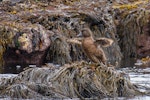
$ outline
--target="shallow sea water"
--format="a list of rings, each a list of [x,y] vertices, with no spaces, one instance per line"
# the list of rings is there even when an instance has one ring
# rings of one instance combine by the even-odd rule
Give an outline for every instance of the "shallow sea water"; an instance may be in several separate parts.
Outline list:
[[[123,68],[119,70],[126,72],[127,74],[128,72],[128,74],[130,78],[131,83],[138,85],[139,88],[140,86],[142,87],[138,89],[143,92],[149,91],[150,93],[150,90],[146,90],[147,89],[143,87],[148,87],[150,89],[150,68],[141,69],[137,68]],[[150,100],[150,96],[144,95],[142,96],[137,96],[128,98],[126,97],[111,98],[102,99],[105,100]]]
[[[138,89],[141,91],[145,91],[143,92],[148,91],[150,92],[150,90],[147,90],[144,88],[143,87],[147,87],[150,88],[150,68],[141,69],[133,68],[123,68],[119,70],[124,71],[129,74],[131,82],[132,83],[137,84],[139,87],[142,86],[142,88]],[[142,95],[144,96],[136,96],[131,98],[131,97],[129,98],[125,97],[109,98],[105,98],[101,100],[150,100],[150,96]],[[16,74],[0,74],[0,78],[4,78],[5,76],[5,78],[14,77],[18,75]],[[10,98],[0,98],[0,100],[13,100]],[[73,98],[75,99],[63,99],[66,100],[81,100],[77,98]],[[14,100],[18,100],[18,99],[12,99]],[[31,99],[29,100],[33,100],[35,99]],[[21,99],[19,99],[19,100],[22,100]],[[22,99],[23,100],[24,100],[26,99]]]

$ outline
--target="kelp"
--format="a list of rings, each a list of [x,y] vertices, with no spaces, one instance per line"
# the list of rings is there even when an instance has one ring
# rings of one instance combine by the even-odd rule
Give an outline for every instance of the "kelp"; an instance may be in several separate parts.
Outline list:
[[[137,44],[138,38],[140,34],[144,34],[147,32],[144,29],[144,27],[148,24],[149,20],[149,10],[144,8],[149,5],[148,1],[136,1],[130,4],[128,5],[132,7],[132,4],[135,5],[139,6],[138,7],[133,9],[129,9],[123,8],[123,9],[115,7],[114,7],[116,11],[117,11],[115,16],[114,17],[118,22],[117,28],[118,40],[120,41],[118,41],[121,48],[121,51],[123,55],[122,65],[131,66],[133,66],[134,63],[133,63],[137,57]]]
[[[55,0],[57,1],[49,0],[41,0],[35,1],[27,0],[23,1],[15,1],[3,2],[0,6],[2,11],[0,18],[2,20],[1,24],[5,25],[5,23],[10,24],[8,27],[15,28],[19,31],[22,31],[22,27],[21,27],[15,23],[21,23],[31,26],[36,24],[41,26],[45,28],[44,30],[52,31],[55,35],[52,38],[53,40],[57,36],[60,38],[53,41],[49,51],[48,52],[46,60],[52,62],[59,64],[63,64],[67,63],[71,61],[76,61],[84,59],[88,61],[88,59],[85,55],[83,51],[81,46],[74,44],[68,43],[66,39],[71,39],[76,38],[78,33],[80,33],[81,29],[85,27],[89,27],[92,31],[94,37],[104,37],[111,38],[115,41],[112,46],[104,49],[109,63],[110,61],[113,65],[115,62],[119,62],[119,67],[122,58],[124,55],[123,62],[128,62],[127,59],[131,56],[135,54],[136,57],[136,39],[137,35],[142,33],[143,31],[142,27],[147,23],[147,18],[149,14],[148,10],[146,9],[149,3],[147,0],[143,1],[134,1],[134,2],[126,0],[126,1],[122,0],[118,1],[111,1],[103,0],[105,1],[93,0],[95,1],[88,0],[84,1],[78,0],[74,0],[70,1],[66,0]],[[39,39],[36,39],[38,36],[34,30],[35,37],[34,41],[39,41]],[[56,59],[59,55],[64,60]],[[29,48],[35,46],[33,41]],[[32,52],[34,50],[27,50],[28,52]],[[23,47],[27,47],[27,45]],[[133,30],[132,28],[133,25]]]
[[[10,65],[11,64],[15,63],[15,62],[19,64],[19,60],[15,61],[19,56],[23,58],[20,59],[24,59],[22,55],[22,52],[20,55],[20,51],[23,51],[28,53],[47,50],[47,49],[50,45],[51,42],[50,37],[53,33],[51,31],[45,30],[45,28],[40,25],[36,24],[24,23],[15,22],[11,21],[6,21],[6,22],[1,21],[0,27],[0,31],[1,35],[0,36],[0,46],[1,44],[0,51],[0,62],[1,66],[9,67]],[[15,51],[11,50],[15,53],[9,54],[8,55],[4,52],[7,50],[11,48],[14,48],[18,51]],[[8,68],[1,67],[1,71],[3,68],[6,69]],[[25,62],[29,62],[28,60],[24,61]],[[13,54],[16,53],[17,53],[17,55]],[[9,58],[12,57],[13,57],[13,59]],[[21,60],[20,62],[22,62]],[[9,66],[7,66],[8,64]]]
[[[74,61],[84,60],[88,61],[89,60],[84,53],[81,46],[77,44],[71,43],[75,37],[76,39],[78,33],[80,33],[81,29],[86,27],[90,28],[93,33],[93,37],[105,37],[114,39],[114,43],[111,47],[104,49],[108,59],[111,63],[120,62],[123,54],[124,58],[123,62],[127,62],[128,58],[134,56],[136,49],[136,38],[138,34],[142,34],[143,30],[143,26],[147,23],[147,18],[149,15],[148,9],[144,9],[145,5],[140,7],[136,7],[139,3],[135,3],[135,7],[126,5],[122,7],[113,7],[113,2],[117,2],[119,1],[102,0],[104,1],[96,0],[85,0],[78,2],[80,0],[67,1],[69,0],[55,0],[57,1],[49,0],[40,0],[36,1],[32,0],[27,0],[20,2],[15,2],[11,1],[6,3],[2,2],[0,5],[1,13],[0,19],[2,20],[0,23],[0,29],[2,29],[0,40],[1,59],[6,47],[14,47],[25,51],[31,53],[35,51],[42,51],[46,48],[50,48],[47,54],[47,61],[57,64],[64,65],[59,68],[55,65],[47,64],[41,68],[31,68],[27,69],[19,74],[15,77],[6,79],[2,78],[0,81],[0,95],[4,97],[18,98],[22,98],[31,99],[29,98],[47,99],[56,98],[54,99],[63,98],[100,98],[122,96],[130,96],[147,94],[143,92],[140,92],[135,84],[131,84],[130,80],[127,74],[123,72],[120,72],[111,67],[107,67],[106,65],[89,63],[83,61],[81,62],[76,62]],[[119,2],[124,3],[124,0],[120,0]],[[13,33],[12,34],[11,38],[9,33]],[[114,23],[118,20],[118,24]],[[3,26],[4,28],[6,31],[3,30]]]
[[[0,26],[1,26],[1,34],[2,34],[0,38],[1,38],[2,42],[0,43],[4,46],[3,47],[7,46],[17,48],[22,50],[26,50],[28,52],[38,51],[38,50],[40,51],[45,50],[48,46],[49,48],[50,43],[50,39],[49,39],[52,34],[53,36],[53,33],[51,31],[45,30],[45,28],[40,25],[36,24],[24,23],[19,23],[15,22],[9,21],[8,22],[4,23],[6,22],[1,22],[2,24]],[[3,28],[3,26],[5,30],[2,30]]]
[[[142,28],[146,23],[147,18],[149,12],[146,9],[149,3],[147,0],[143,1],[134,1],[125,0],[127,1],[122,0],[118,1],[108,1],[106,0],[102,1],[96,0],[92,1],[88,0],[84,1],[78,0],[74,0],[70,1],[66,0],[55,0],[57,1],[49,0],[39,0],[35,1],[27,0],[22,1],[16,1],[2,2],[0,6],[2,11],[0,19],[4,21],[0,23],[6,22],[11,24],[12,29],[17,26],[14,22],[21,23],[39,24],[47,30],[52,31],[58,30],[54,34],[58,33],[60,39],[54,40],[52,44],[54,44],[50,49],[49,53],[47,55],[47,61],[54,62],[58,64],[64,64],[69,62],[83,59],[89,61],[82,50],[81,46],[69,43],[65,40],[75,38],[78,33],[80,33],[81,29],[85,27],[89,27],[92,31],[95,37],[106,37],[111,38],[115,41],[113,45],[108,48],[103,48],[106,54],[109,62],[114,64],[116,61],[120,63],[123,56],[125,56],[123,62],[129,62],[125,60],[127,60],[130,55],[136,55],[136,43],[135,43],[137,35],[136,33],[142,33]],[[59,55],[64,60],[56,59]],[[18,31],[22,30],[21,26],[19,29]],[[115,25],[117,21],[119,25]],[[129,37],[132,41],[128,41]],[[127,43],[129,45],[127,48]],[[134,26],[133,28],[132,30],[132,26]],[[35,36],[35,38],[37,37],[39,36]],[[35,45],[33,45],[33,43],[31,47]],[[31,50],[27,52],[31,52]],[[134,45],[133,47],[132,42]]]
[[[88,64],[87,62],[82,61],[73,63],[69,64],[65,64],[64,66],[59,67],[59,68],[52,64],[46,64],[48,65],[41,67],[43,68],[29,68],[19,74],[15,77],[11,78],[1,79],[0,86],[1,91],[0,94],[3,96],[14,98],[31,98],[38,98],[34,96],[36,95],[41,98],[43,97],[48,98],[82,98],[80,99],[87,98],[101,98],[108,97],[125,96],[127,97],[135,95],[140,95],[145,94],[144,92],[140,92],[137,87],[133,84],[130,83],[130,80],[128,75],[123,72],[116,71],[113,67],[107,67],[106,65],[100,64]]]
[[[13,35],[11,31],[12,30],[7,30],[8,27],[1,26],[0,29],[0,34],[1,32],[0,39],[0,65],[1,67],[4,63],[3,58],[3,53],[5,52],[6,48],[6,44],[8,44],[12,42]],[[2,69],[4,68],[0,67],[0,72],[4,70]]]
[[[144,0],[140,1],[142,0],[136,0],[138,1],[131,2],[127,4],[121,4],[123,5],[116,4],[112,6],[114,9],[124,9],[131,10],[139,7],[144,6],[150,1],[148,0]]]
[[[26,0],[24,3],[17,3],[16,5],[10,6],[9,5],[10,9],[9,12],[4,16],[9,16],[5,20],[3,16],[2,18],[6,23],[8,19],[9,21],[7,22],[13,25],[9,27],[19,27],[19,24],[11,23],[13,22],[26,24],[32,27],[32,24],[35,25],[35,24],[43,26],[45,29],[50,31],[54,33],[55,35],[50,38],[52,40],[52,44],[48,52],[46,60],[58,64],[63,64],[67,63],[71,61],[78,61],[83,59],[88,61],[88,59],[85,55],[80,45],[72,44],[67,42],[68,39],[77,38],[77,34],[79,34],[82,28],[87,27],[88,27],[93,31],[93,35],[96,37],[106,37],[111,38],[115,41],[113,45],[105,50],[105,52],[108,58],[110,63],[115,63],[116,61],[120,63],[121,59],[121,53],[117,41],[115,37],[116,32],[115,28],[115,24],[113,22],[110,10],[110,7],[104,4],[110,3],[106,1],[101,2],[95,1],[93,3],[89,4],[90,1],[82,1],[78,2],[78,0],[70,1],[66,1],[67,5],[64,3],[64,5],[60,5],[59,0],[54,2],[55,1],[49,1],[49,3],[44,5],[45,0],[44,2],[40,1],[33,2],[35,1],[29,2],[30,4],[29,6]],[[23,48],[33,48],[34,44],[33,45],[34,41],[29,45],[26,44]],[[24,49],[31,53],[34,50],[30,50]],[[18,31],[22,31],[22,27],[16,29],[18,29]],[[27,40],[25,41],[31,41],[31,39]],[[99,5],[103,5],[100,8]],[[63,60],[59,59],[59,57],[63,59]],[[65,1],[66,0],[62,1],[60,2],[65,2]],[[71,4],[67,2],[72,2]],[[37,37],[39,36],[35,36],[35,38]],[[57,38],[55,37],[59,37],[59,39]],[[36,34],[36,31],[35,33],[32,34]],[[115,56],[111,56],[114,55],[115,53]],[[22,37],[24,37],[23,34]]]
[[[69,55],[70,51],[69,52],[70,49],[69,44],[68,44],[63,36],[58,36],[60,35],[53,37],[53,43],[51,45],[48,57],[49,57],[50,60],[52,57],[52,60],[53,58],[52,63],[57,64],[61,64],[62,65],[66,63],[68,63],[72,61],[70,54]],[[57,34],[59,34],[58,31]]]

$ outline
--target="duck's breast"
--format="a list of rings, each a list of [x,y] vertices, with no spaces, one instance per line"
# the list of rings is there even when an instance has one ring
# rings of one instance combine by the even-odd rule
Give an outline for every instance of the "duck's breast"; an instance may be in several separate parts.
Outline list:
[[[85,52],[88,53],[94,53],[95,52],[97,48],[94,43],[94,40],[91,38],[85,38],[84,40],[83,38],[82,45],[82,46]]]

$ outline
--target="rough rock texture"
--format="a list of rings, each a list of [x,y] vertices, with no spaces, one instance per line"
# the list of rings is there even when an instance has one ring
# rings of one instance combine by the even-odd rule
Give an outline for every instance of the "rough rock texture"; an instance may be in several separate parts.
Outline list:
[[[147,20],[149,17],[149,0],[138,1],[118,0],[114,1],[106,0],[58,0],[31,0],[3,0],[5,1],[0,3],[0,42],[0,64],[7,70],[10,66],[23,65],[35,64],[40,67],[45,61],[63,65],[61,68],[57,69],[57,66],[51,65],[45,65],[50,68],[31,68],[24,71],[16,77],[7,79],[3,78],[0,81],[0,95],[6,97],[10,97],[30,99],[35,97],[39,99],[64,98],[98,98],[122,96],[129,96],[145,94],[145,93],[139,91],[135,85],[130,83],[129,77],[124,73],[118,71],[106,65],[81,62],[74,62],[80,60],[84,60],[89,61],[89,60],[84,53],[80,45],[68,42],[68,40],[74,39],[81,30],[86,27],[90,28],[93,33],[93,37],[104,37],[113,39],[114,41],[113,45],[107,48],[103,48],[106,55],[111,64],[118,62],[120,67],[121,60],[123,57],[122,66],[128,66],[134,62],[130,60],[137,57],[137,37],[144,32],[143,27],[148,23]]]
[[[114,19],[117,26],[117,30],[119,46],[120,46],[122,54],[123,54],[122,65],[123,66],[130,67],[134,65],[134,63],[138,57],[138,52],[137,54],[138,49],[137,47],[137,43],[141,42],[142,43],[142,42],[139,38],[139,41],[138,42],[138,38],[140,35],[141,34],[145,34],[148,32],[146,31],[145,31],[143,27],[148,24],[149,16],[150,16],[149,12],[149,8],[147,8],[149,5],[148,1],[136,1],[132,3],[125,3],[124,5],[114,6],[113,7],[116,11]],[[145,46],[148,44],[142,44],[145,45]]]
[[[136,96],[144,94],[146,94],[145,92],[141,92],[139,91],[137,86],[133,84],[130,83],[129,76],[123,72],[119,72],[115,70],[114,69],[103,65],[89,64],[83,61],[79,62],[77,62],[70,64],[65,64],[65,65],[58,68],[56,66],[52,65],[47,65],[46,67],[40,68],[30,68],[22,72],[18,75],[16,77],[8,78],[4,78],[0,79],[0,95],[3,97],[17,98],[18,100],[19,98],[26,99],[62,99],[75,98],[86,99],[84,98],[90,99],[94,99],[98,100],[102,98],[109,97],[114,97],[121,96],[125,97]]]
[[[8,68],[12,69],[10,68],[15,69],[16,67],[16,65],[21,65],[19,66],[25,67],[29,65],[36,65],[39,67],[44,64],[49,47],[51,42],[50,37],[53,33],[50,32],[50,31],[43,29],[45,28],[40,25],[27,23],[18,23],[12,22],[7,21],[6,23],[2,22],[1,29],[0,27],[2,33],[5,37],[5,34],[7,37],[4,38],[6,39],[6,43],[4,39],[4,41],[5,45],[1,45],[3,46],[4,53],[3,51],[4,69],[6,73]],[[7,44],[7,42],[8,37],[10,41]]]
[[[1,65],[5,65],[6,60],[3,59],[6,48],[7,49],[10,47],[15,47],[15,49],[18,49],[15,54],[19,54],[18,51],[25,50],[29,55],[33,52],[38,51],[45,51],[49,46],[50,48],[46,54],[46,61],[54,63],[63,65],[63,64],[81,60],[89,61],[89,60],[84,53],[81,46],[76,44],[68,43],[66,40],[76,38],[78,33],[80,33],[81,29],[85,27],[89,27],[93,33],[93,37],[104,37],[113,39],[114,41],[113,45],[107,48],[103,48],[107,58],[110,63],[114,65],[116,61],[117,62],[120,64],[128,66],[134,63],[133,59],[136,59],[137,55],[137,37],[143,32],[143,28],[146,24],[149,17],[149,1],[146,0],[142,1],[131,1],[125,0],[127,1],[122,0],[118,1],[118,0],[114,1],[106,0],[102,1],[96,0],[93,1],[89,0],[79,1],[81,0],[71,0],[73,1],[63,0],[52,1],[44,0],[35,1],[27,0],[10,0],[4,1],[0,3],[0,20],[1,18],[0,27],[1,34],[0,39],[0,57]],[[24,60],[26,64],[32,64]]]
[[[5,67],[4,69],[4,73],[18,73],[16,66],[18,65],[21,66],[21,69],[18,70],[20,70],[30,65],[37,65],[35,66],[40,67],[44,64],[45,64],[46,57],[48,49],[48,47],[46,50],[40,51],[36,51],[29,53],[27,51],[14,48],[7,48],[3,55],[4,56],[3,58],[5,62],[4,67]]]
[[[150,17],[148,21],[148,22],[143,28],[143,34],[140,34],[138,38],[137,45],[137,53],[140,58],[143,57],[150,56]]]
[[[137,45],[138,48],[137,53],[139,57],[143,57],[150,56],[150,36],[145,34],[141,34],[143,35],[140,35],[138,39],[139,39]]]
[[[12,5],[12,2],[7,2],[1,4],[2,14],[1,18],[3,21],[1,22],[2,30],[2,34],[5,34],[4,28],[6,30],[6,40],[4,40],[2,36],[3,42],[0,44],[3,44],[2,48],[3,52],[2,55],[8,47],[14,47],[19,50],[24,50],[30,54],[35,51],[43,51],[50,44],[48,39],[50,38],[52,42],[51,41],[50,49],[47,54],[47,61],[57,64],[63,64],[84,59],[84,60],[88,60],[83,51],[81,46],[79,45],[68,43],[67,40],[68,39],[76,38],[81,29],[85,27],[89,27],[93,32],[93,36],[98,37],[106,37],[111,38],[115,41],[112,46],[104,49],[108,59],[112,64],[116,62],[121,62],[121,54],[119,46],[117,41],[115,37],[116,32],[115,31],[115,25],[113,22],[109,6],[110,2],[105,1],[101,2],[95,1],[92,3],[88,3],[91,1],[82,2],[70,1],[72,2],[66,1],[61,1],[65,4],[60,5],[59,1],[55,2],[49,2],[49,5],[42,2],[30,2],[31,4],[25,1],[24,3],[18,3]],[[12,37],[8,38],[8,34],[12,34]],[[98,5],[103,5],[99,8]],[[47,35],[52,33],[52,36]]]

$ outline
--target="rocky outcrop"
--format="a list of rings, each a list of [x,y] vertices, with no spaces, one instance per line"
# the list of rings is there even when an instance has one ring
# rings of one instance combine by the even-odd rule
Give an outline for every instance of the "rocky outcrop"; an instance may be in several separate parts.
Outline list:
[[[69,99],[73,98],[88,99],[94,99],[99,100],[99,99],[111,97],[111,98],[119,96],[128,97],[132,96],[131,97],[140,95],[149,94],[148,92],[143,92],[139,91],[139,89],[137,85],[131,83],[128,75],[123,72],[119,72],[115,70],[112,68],[108,68],[107,66],[94,64],[90,64],[83,61],[79,61],[81,62],[77,62],[70,64],[65,64],[65,65],[58,68],[56,66],[52,64],[45,66],[42,67],[44,68],[31,68],[27,69],[19,74],[15,77],[5,78],[1,78],[0,81],[0,95],[3,97],[22,99]],[[149,89],[145,87],[144,87],[144,89]],[[141,90],[142,86],[140,86]]]
[[[46,60],[53,63],[63,65],[63,64],[72,62],[84,59],[85,60],[90,60],[85,55],[83,51],[81,46],[74,44],[68,43],[67,40],[68,39],[76,38],[78,33],[86,26],[90,28],[93,32],[93,37],[105,37],[112,38],[115,42],[111,47],[105,48],[104,52],[105,52],[109,62],[113,63],[121,61],[121,54],[119,46],[117,41],[115,37],[115,27],[112,18],[109,6],[101,4],[108,4],[111,2],[107,1],[100,2],[94,1],[93,3],[89,3],[89,1],[84,2],[80,1],[80,3],[76,1],[60,1],[64,3],[62,6],[59,1],[55,2],[49,2],[49,4],[46,4],[41,1],[37,2],[30,2],[26,1],[17,3],[12,5],[12,2],[8,2],[2,3],[1,7],[3,15],[1,17],[2,21],[1,24],[2,30],[2,34],[6,33],[3,29],[7,30],[6,34],[7,39],[3,41],[11,40],[8,42],[3,42],[3,55],[7,49],[7,48],[12,47],[18,50],[13,55],[18,56],[29,58],[22,55],[27,54],[31,55],[35,53],[34,52],[46,50],[49,45],[50,48],[46,56]],[[7,58],[4,59],[4,64],[10,65],[12,64],[7,64]],[[27,52],[21,55],[17,52],[19,51],[21,52],[25,51]],[[8,34],[13,35],[8,40]],[[99,9],[98,5],[102,5]],[[26,64],[27,64],[27,60],[24,60]],[[17,62],[16,65],[21,63]],[[34,64],[29,62],[28,64]],[[30,3],[30,5],[25,3]]]
[[[11,66],[10,70],[13,70],[16,65],[27,66],[30,64],[36,64],[38,67],[26,69],[15,77],[6,79],[4,78],[0,79],[0,95],[4,97],[6,96],[13,98],[33,99],[35,97],[39,99],[66,98],[64,99],[73,98],[79,98],[83,99],[88,98],[98,98],[122,96],[126,97],[145,94],[145,92],[141,92],[137,89],[138,87],[130,82],[129,76],[122,72],[117,71],[113,67],[119,67],[122,59],[122,67],[130,65],[127,63],[135,63],[130,59],[135,59],[137,56],[137,38],[143,31],[143,27],[147,24],[147,20],[149,16],[149,13],[147,9],[142,9],[147,7],[150,1],[133,2],[131,3],[127,0],[117,0],[115,1],[107,0],[55,0],[18,0],[6,0],[0,3],[0,20],[1,18],[0,27],[0,60],[3,64],[6,72]],[[89,27],[92,32],[93,38],[104,37],[113,39],[114,42],[111,47],[103,48],[109,63],[108,65],[101,64],[89,63],[89,59],[84,53],[82,48],[80,45],[67,42],[76,38],[77,38],[77,34],[85,27]],[[41,68],[39,68],[45,61],[53,63],[53,64],[47,64]],[[59,64],[65,66],[56,66],[54,64]],[[117,66],[113,66],[115,62],[117,62]],[[84,61],[76,62],[79,60],[86,60]]]
[[[150,56],[150,17],[149,20],[147,21],[149,21],[143,28],[143,34],[141,34],[138,36],[137,47],[137,53],[140,58]]]
[[[14,0],[8,1],[10,0],[1,2],[0,7],[1,12],[0,15],[1,22],[0,23],[0,31],[2,35],[0,37],[0,60],[2,65],[7,63],[7,59],[2,55],[7,54],[9,48],[15,48],[17,51],[13,51],[15,55],[27,58],[24,54],[29,54],[27,55],[38,54],[33,52],[42,52],[49,49],[44,57],[45,61],[53,63],[62,65],[68,63],[76,61],[83,60],[89,61],[88,57],[84,53],[81,46],[79,45],[68,43],[67,40],[70,39],[77,38],[77,34],[85,27],[89,27],[93,33],[93,38],[98,37],[103,37],[110,38],[114,40],[114,42],[111,47],[103,48],[104,52],[110,63],[114,65],[117,62],[123,66],[125,65],[129,66],[128,63],[135,63],[130,59],[135,59],[137,56],[137,38],[143,31],[143,27],[146,23],[149,15],[148,8],[149,1],[133,2],[121,0],[119,1],[103,1],[95,0],[91,2],[90,0],[83,1],[77,0],[69,1],[63,0],[52,1],[42,0],[36,1],[20,0],[16,1]],[[25,60],[25,64],[35,64],[37,63],[32,63]],[[27,52],[21,55],[20,52],[25,52],[23,51]],[[16,65],[21,63],[17,62]]]
[[[141,34],[138,38],[137,48],[138,46],[137,51],[137,53],[140,58],[148,56],[150,56],[150,36],[146,34]]]
[[[138,55],[137,50],[139,53],[137,46],[138,41],[138,37],[142,34],[148,33],[147,32],[143,30],[145,29],[143,28],[147,23],[148,25],[148,20],[150,15],[148,9],[150,8],[147,8],[149,3],[147,2],[149,1],[134,1],[136,2],[128,3],[124,3],[123,5],[113,6],[114,9],[115,7],[115,14],[114,19],[117,26],[117,32],[119,45],[121,49],[121,51],[123,55],[122,62],[122,66],[129,67],[134,66],[134,62],[138,59]],[[143,43],[142,42],[139,38],[139,42],[140,42]],[[146,45],[147,44],[142,44],[144,45]]]
[[[36,65],[40,67],[40,66],[44,64],[46,57],[48,51],[51,43],[50,37],[54,34],[53,33],[49,31],[44,29],[45,28],[40,25],[36,24],[22,23],[14,23],[14,26],[11,25],[13,22],[8,23],[9,21],[8,22],[2,25],[1,26],[1,30],[2,34],[5,35],[7,34],[8,37],[4,37],[7,39],[10,38],[10,39],[9,43],[6,43],[7,41],[5,43],[7,44],[3,45],[4,50],[3,54],[4,68],[5,72],[7,72],[7,69],[15,69],[17,65],[19,65],[23,67],[25,67],[29,65]],[[7,33],[2,33],[5,31],[7,31]],[[4,38],[3,40],[5,40]]]
[[[34,51],[30,53],[26,52],[28,51],[18,49],[16,48],[8,47],[4,53],[3,56],[4,62],[5,60],[4,67],[4,73],[18,73],[17,69],[18,70],[19,69],[15,66],[19,65],[22,68],[19,68],[20,71],[24,70],[22,69],[30,65],[37,65],[35,66],[40,67],[44,64],[45,64],[47,52],[49,48],[46,49],[42,51]]]

